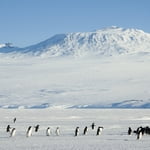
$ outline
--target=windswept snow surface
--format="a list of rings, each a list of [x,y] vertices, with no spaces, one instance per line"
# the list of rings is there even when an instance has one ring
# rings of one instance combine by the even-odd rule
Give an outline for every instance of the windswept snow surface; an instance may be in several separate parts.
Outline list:
[[[127,135],[129,125],[134,131],[140,126],[149,126],[150,116],[150,110],[146,109],[134,109],[130,110],[108,109],[89,110],[65,109],[52,109],[32,110],[19,109],[21,110],[13,109],[0,109],[0,149],[3,150],[66,150],[149,150],[150,146],[150,135],[144,135],[139,141],[134,133],[131,136]],[[35,127],[38,123],[40,125],[38,133],[33,132],[31,137],[26,138],[26,131],[29,126]],[[13,128],[16,128],[16,135],[13,137],[9,137],[10,133],[6,133],[6,128],[8,124]],[[104,127],[104,128],[100,136],[96,136],[96,131],[99,125]],[[74,131],[77,126],[79,126],[79,136],[74,137]],[[52,132],[51,136],[46,136],[46,131],[47,127],[50,127]],[[56,127],[60,127],[60,136],[56,136],[55,133]],[[87,135],[83,136],[83,130],[87,125],[88,129]],[[91,129],[91,125],[93,122],[97,125],[94,130]],[[16,123],[13,123],[13,119],[15,117],[17,118]]]
[[[1,57],[0,62],[0,108],[46,108],[50,107],[75,108],[150,108],[150,67],[149,69],[150,63],[149,54],[139,54],[137,55],[129,55],[105,57],[81,58],[66,57],[54,58],[49,59],[37,57],[15,58],[5,57]]]

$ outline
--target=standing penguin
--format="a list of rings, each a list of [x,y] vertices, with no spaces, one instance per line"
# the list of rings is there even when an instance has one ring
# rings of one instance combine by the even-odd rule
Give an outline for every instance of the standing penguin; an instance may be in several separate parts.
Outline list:
[[[84,128],[83,135],[86,135],[88,131],[88,127],[87,126]]]
[[[16,116],[13,120],[14,124],[16,121]]]
[[[79,127],[76,127],[75,132],[75,136],[78,136],[79,134]]]
[[[95,127],[96,126],[94,122],[93,122],[91,126],[92,128],[93,131]]]
[[[6,129],[6,132],[10,132],[11,127],[10,126],[9,124]]]
[[[14,137],[16,132],[16,130],[17,129],[13,128],[10,133],[10,137]]]
[[[51,132],[50,128],[49,126],[46,130],[46,136],[50,136]]]
[[[55,132],[58,137],[60,135],[60,131],[59,127],[57,127]]]
[[[39,129],[39,125],[36,125],[35,128],[35,132],[38,132]]]
[[[137,134],[137,140],[140,140],[142,137],[142,132],[140,130]]]
[[[32,126],[29,126],[27,132],[26,133],[26,137],[28,137],[32,136]]]
[[[131,127],[129,127],[128,130],[128,135],[131,135],[132,131]]]
[[[104,128],[99,126],[97,130],[97,131],[96,135],[100,135],[103,129]]]

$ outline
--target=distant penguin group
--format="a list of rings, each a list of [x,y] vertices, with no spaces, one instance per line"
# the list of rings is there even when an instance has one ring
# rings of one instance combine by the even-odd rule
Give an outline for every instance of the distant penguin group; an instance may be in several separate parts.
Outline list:
[[[29,126],[26,133],[26,137],[31,137],[32,135],[33,130],[32,126]],[[50,136],[51,134],[51,129],[49,126],[46,130],[46,136]],[[56,136],[59,136],[60,134],[60,129],[58,126],[55,131]],[[39,128],[39,125],[35,126],[35,132],[38,132]]]
[[[145,135],[150,135],[150,127],[149,126],[143,127],[141,126],[137,128],[137,129],[132,131],[131,127],[128,128],[128,135],[131,135],[133,132],[135,134],[137,138],[135,139],[139,140]]]
[[[10,137],[14,137],[16,133],[16,129],[14,128],[11,129],[10,125],[9,124],[6,128],[6,132],[10,133]]]
[[[103,129],[102,125],[101,127],[100,125],[97,129],[96,135],[100,135]],[[88,127],[86,125],[83,131],[83,135],[87,135],[88,131]],[[75,136],[78,136],[79,134],[79,127],[76,127],[75,132]],[[92,130],[94,130],[96,125],[94,124],[96,123],[92,123],[91,128],[92,126]]]
[[[31,137],[33,134],[38,132],[40,127],[40,125],[38,124],[34,126],[29,126],[26,131],[25,133],[26,137]],[[46,130],[46,136],[49,136],[53,134],[51,133],[53,133],[57,136],[61,135],[60,134],[60,128],[58,127],[57,126],[55,130],[56,131],[52,132],[51,127],[47,127]],[[16,128],[12,127],[9,125],[7,125],[6,130],[7,133],[9,133],[9,137],[14,137],[16,133]],[[88,130],[89,130],[88,126],[85,126],[83,130],[82,135],[86,135],[88,134]],[[76,127],[75,131],[74,136],[79,136],[79,127]],[[98,127],[96,135],[100,135],[100,133],[103,127]],[[92,127],[92,130],[94,130],[96,125],[95,125],[94,121],[90,127]],[[16,118],[17,117],[13,118],[13,123],[16,123]]]
[[[131,127],[128,127],[128,129],[127,134],[130,135],[134,134],[136,135],[136,139],[138,140],[142,139],[142,138],[146,133],[146,135],[150,135],[150,128],[149,126],[143,127],[141,126],[136,129],[137,130],[132,130]],[[89,131],[93,132],[94,129],[94,133],[96,131],[96,136],[102,135],[101,134],[104,128],[103,126],[99,126],[98,125],[97,130],[95,130],[95,128],[97,125],[95,125],[94,121],[89,127],[88,129],[88,126],[85,126],[82,133],[80,134],[84,136],[88,134]],[[40,125],[38,124],[35,126],[29,126],[26,132],[26,137],[31,137],[33,133],[38,132],[40,127]],[[9,135],[9,137],[14,137],[16,134],[16,128],[14,127],[12,127],[9,125],[8,124],[5,130]],[[50,136],[53,133],[57,136],[61,135],[60,134],[60,128],[58,127],[56,127],[56,130],[54,132],[51,132],[51,127],[47,127],[46,132],[46,136]],[[74,134],[75,138],[76,137],[80,135],[79,131],[79,127],[78,125],[75,129]],[[16,121],[16,116],[13,120],[13,123],[17,122]],[[12,119],[11,122],[12,124]]]

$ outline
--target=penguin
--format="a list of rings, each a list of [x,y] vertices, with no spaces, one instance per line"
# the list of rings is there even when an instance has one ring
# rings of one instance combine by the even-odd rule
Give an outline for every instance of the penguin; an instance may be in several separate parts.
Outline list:
[[[150,135],[150,127],[146,126],[145,129],[145,133],[149,135]]]
[[[141,127],[143,128],[141,128],[142,136],[146,133],[146,128]]]
[[[16,121],[16,116],[13,120],[14,124]]]
[[[140,140],[142,137],[142,132],[140,130],[137,134],[137,140]]]
[[[29,126],[27,132],[26,133],[26,137],[28,137],[32,136],[32,126]]]
[[[136,131],[137,131],[138,134],[142,129],[142,126],[141,126],[139,127],[138,127]]]
[[[55,133],[58,137],[60,135],[60,131],[59,127],[57,127]]]
[[[10,132],[11,127],[10,126],[9,124],[6,129],[6,132]]]
[[[132,131],[131,127],[129,127],[128,130],[128,135],[131,135]]]
[[[78,136],[79,134],[79,127],[76,127],[75,132],[75,136]]]
[[[88,131],[88,127],[87,126],[84,128],[83,135],[86,135]]]
[[[97,130],[97,131],[96,135],[100,135],[103,129],[104,128],[99,126]]]
[[[49,126],[46,130],[46,136],[50,136],[51,132],[50,128]]]
[[[10,137],[14,137],[16,132],[16,130],[17,129],[13,128],[10,133]]]
[[[91,126],[92,128],[93,131],[95,127],[96,126],[94,122],[93,122]]]
[[[36,125],[35,128],[35,132],[38,132],[39,129],[39,125]]]

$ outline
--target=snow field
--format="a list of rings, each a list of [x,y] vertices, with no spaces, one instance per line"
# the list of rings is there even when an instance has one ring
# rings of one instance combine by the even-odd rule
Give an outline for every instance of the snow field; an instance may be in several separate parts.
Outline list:
[[[122,56],[118,57],[92,58],[94,59],[62,58],[46,59],[30,57],[32,58],[16,58],[2,58],[0,61],[0,108],[34,108],[61,107],[65,108],[72,107],[95,107],[111,106],[112,103],[120,102],[120,106],[126,106],[130,108],[135,107],[144,107],[149,106],[149,101],[150,94],[149,89],[150,77],[150,71],[149,66],[150,64],[149,57],[145,55],[139,57],[135,55],[130,57]],[[127,105],[126,100],[129,100]],[[131,101],[136,100],[138,101]]]
[[[137,140],[135,135],[128,136],[127,132],[129,125],[133,130],[140,126],[145,126],[149,125],[150,115],[150,110],[138,109],[126,110],[122,109],[98,109],[100,110],[92,109],[81,110],[77,109],[38,109],[26,110],[22,109],[18,110],[14,109],[0,109],[1,124],[0,129],[0,139],[1,143],[0,145],[0,149],[15,150],[20,150],[18,149],[27,150],[46,150],[50,149],[55,150],[64,150],[68,149],[77,150],[88,150],[92,149],[97,150],[106,150],[110,149],[125,150],[129,149],[132,150],[148,150],[150,146],[149,142],[150,136],[144,135],[141,140]],[[39,132],[35,133],[29,138],[26,137],[26,131],[29,125],[34,126],[38,124],[40,125]],[[9,124],[16,129],[16,133],[15,137],[9,137],[9,134],[5,132],[6,126]],[[96,130],[99,125],[105,127],[100,136],[96,136]],[[74,131],[77,126],[81,127],[80,128],[80,135],[74,138]],[[46,129],[49,125],[52,129],[52,135],[46,137]],[[61,127],[60,128],[60,136],[56,136],[54,133],[57,126]],[[87,135],[83,136],[82,134],[85,126],[87,125],[89,130]],[[90,126],[94,121],[96,125],[95,130],[92,130]],[[13,118],[16,117],[17,119],[16,123],[13,123]]]

